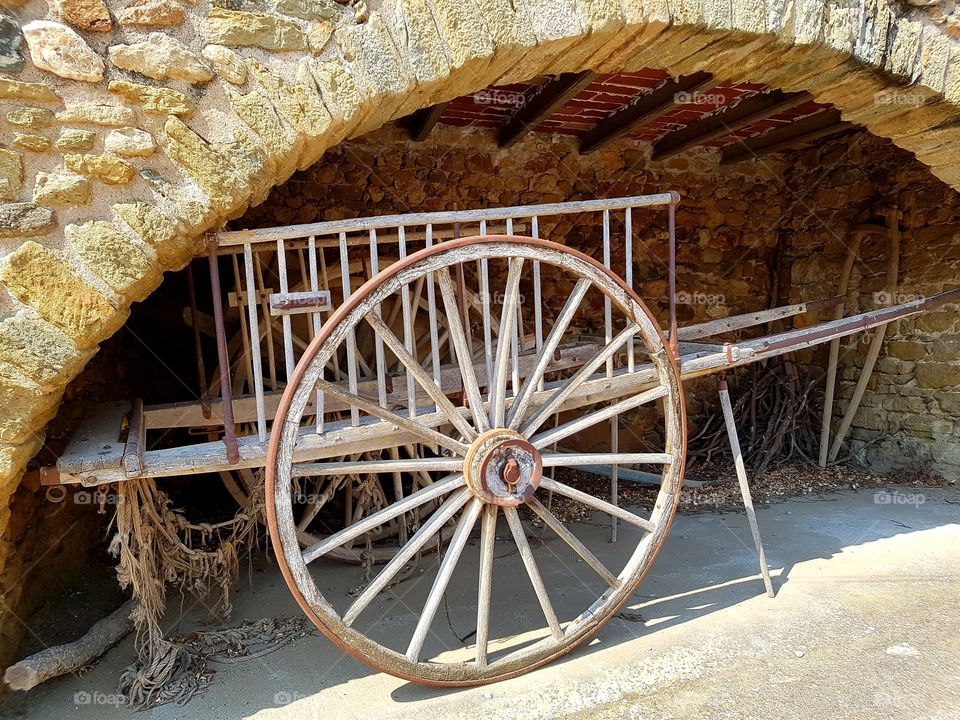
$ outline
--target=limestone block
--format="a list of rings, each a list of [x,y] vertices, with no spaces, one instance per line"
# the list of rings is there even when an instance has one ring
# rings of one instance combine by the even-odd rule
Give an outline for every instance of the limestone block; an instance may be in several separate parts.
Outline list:
[[[203,57],[210,63],[217,75],[235,85],[241,85],[246,81],[247,69],[242,59],[233,51],[222,45],[211,44],[206,46],[202,52]]]
[[[52,21],[35,20],[23,26],[22,30],[35,66],[64,78],[88,82],[99,82],[104,78],[104,63],[100,56],[77,33],[66,26]]]
[[[108,184],[117,185],[129,183],[134,178],[135,170],[133,166],[117,157],[107,154],[98,155],[92,154],[66,154],[64,158],[64,163],[69,170],[78,174],[96,178]]]
[[[91,189],[89,181],[83,176],[63,169],[52,172],[37,172],[33,194],[33,201],[38,204],[50,207],[64,207],[89,204],[91,196]]]
[[[23,178],[23,168],[20,154],[12,150],[0,149],[0,200],[16,200],[22,188]]]
[[[54,220],[54,214],[50,209],[27,202],[17,202],[0,204],[0,238],[7,238],[28,237],[44,235],[52,231],[55,225]]]
[[[174,115],[182,117],[188,117],[196,111],[196,106],[193,101],[180,92],[167,88],[150,86],[122,81],[110,81],[108,88],[109,92],[119,95],[130,102],[140,105],[146,113],[160,115]],[[129,122],[121,125],[133,124]]]
[[[104,142],[104,149],[109,153],[123,157],[148,157],[156,151],[156,144],[151,134],[145,131],[134,128],[121,128],[109,131]]]
[[[127,45],[123,44],[111,46],[108,51],[109,60],[115,67],[136,72],[156,80],[182,80],[189,83],[202,83],[212,79],[213,74],[208,64],[196,53],[176,39],[165,33],[153,32],[144,41]]]
[[[203,25],[203,35],[209,43],[224,45],[230,47],[259,47],[267,50],[284,51],[306,50],[308,48],[306,35],[297,22],[286,18],[265,14],[230,10],[214,7],[208,12]]]
[[[121,25],[136,27],[145,27],[150,28],[161,27],[166,28],[178,26],[184,21],[186,15],[185,8],[173,0],[135,0],[121,11],[118,18]]]
[[[61,132],[56,144],[57,148],[63,151],[86,151],[92,149],[97,134],[93,132],[72,128],[65,128]]]
[[[17,299],[36,310],[40,316],[65,332],[80,349],[91,348],[121,327],[128,314],[127,310],[114,308],[102,294],[85,283],[66,262],[36,242],[27,241],[0,262],[0,279]]]
[[[80,30],[91,32],[110,32],[112,28],[112,20],[109,12],[103,0],[54,0],[53,4],[63,20]]]
[[[135,114],[133,110],[121,105],[99,102],[79,102],[70,105],[64,110],[57,113],[56,118],[60,123],[72,123],[119,127],[133,124],[135,120]]]
[[[65,233],[69,246],[73,248],[91,270],[99,276],[117,293],[133,300],[142,300],[159,284],[162,278],[142,249],[133,243],[110,222],[100,221],[91,221],[80,224],[66,225]]]

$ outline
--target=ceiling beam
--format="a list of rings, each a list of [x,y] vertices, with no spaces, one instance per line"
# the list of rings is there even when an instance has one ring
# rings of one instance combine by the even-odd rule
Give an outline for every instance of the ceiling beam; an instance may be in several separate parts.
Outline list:
[[[616,111],[598,123],[581,138],[580,153],[589,153],[645,124],[653,121],[678,106],[685,104],[684,98],[678,96],[696,93],[713,84],[713,77],[707,72],[698,72],[693,74],[670,80],[653,90],[638,96],[632,100],[630,104]]]
[[[779,90],[773,90],[767,93],[759,94],[747,98],[732,106],[694,122],[679,130],[669,133],[653,144],[652,160],[659,160],[667,158],[689,149],[723,137],[748,127],[768,118],[793,109],[811,100],[811,96],[806,92],[786,93]]]
[[[500,148],[512,145],[559,109],[593,82],[597,76],[594,72],[586,71],[579,73],[563,73],[544,83],[536,94],[529,98],[525,104],[517,110],[507,123],[498,132],[498,141]]]
[[[856,130],[857,126],[843,121],[839,109],[829,109],[771,130],[765,134],[732,143],[722,148],[720,165],[728,165],[800,145],[841,133]]]
[[[411,139],[418,142],[425,140],[439,120],[449,104],[449,102],[444,102],[426,108],[422,108],[411,115],[409,129]]]

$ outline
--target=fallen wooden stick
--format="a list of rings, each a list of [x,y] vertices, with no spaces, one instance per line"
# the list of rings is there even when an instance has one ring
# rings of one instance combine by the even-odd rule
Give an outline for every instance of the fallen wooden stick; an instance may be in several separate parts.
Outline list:
[[[4,680],[11,689],[24,691],[29,690],[50,679],[76,670],[94,661],[134,629],[131,615],[136,606],[135,600],[130,600],[105,618],[95,623],[84,636],[73,642],[48,648],[26,658],[7,668],[4,674]]]

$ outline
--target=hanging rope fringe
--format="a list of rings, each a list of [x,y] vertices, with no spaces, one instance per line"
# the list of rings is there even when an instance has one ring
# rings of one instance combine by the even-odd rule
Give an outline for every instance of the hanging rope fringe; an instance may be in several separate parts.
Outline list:
[[[175,587],[198,598],[215,597],[211,613],[225,618],[231,613],[230,590],[239,575],[239,554],[258,542],[258,523],[264,510],[263,474],[260,470],[255,487],[250,488],[249,501],[231,520],[216,524],[196,524],[189,522],[182,512],[172,507],[169,496],[158,489],[153,479],[134,479],[119,484],[115,534],[109,550],[118,560],[118,579],[123,588],[130,588],[138,606],[133,615],[138,661],[124,671],[119,682],[119,692],[125,696],[130,707],[138,710],[171,702],[184,703],[205,686],[205,657],[194,644],[166,640],[160,625],[166,606],[166,595],[169,587]]]

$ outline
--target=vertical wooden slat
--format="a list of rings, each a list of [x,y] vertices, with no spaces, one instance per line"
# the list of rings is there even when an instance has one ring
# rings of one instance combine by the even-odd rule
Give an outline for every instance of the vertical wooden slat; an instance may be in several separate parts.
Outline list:
[[[428,318],[429,324],[431,360],[434,381],[442,390],[439,346],[440,342],[438,334],[436,298],[436,290],[434,282],[434,275],[431,271],[427,277]],[[425,243],[428,248],[433,246],[432,224],[427,224],[425,228]]]
[[[492,343],[491,301],[489,283],[489,261],[483,258],[480,262],[480,294],[482,318],[482,327],[484,339],[484,353],[487,383],[489,387],[493,370]],[[486,221],[480,221],[480,234],[484,237],[487,233]]]
[[[261,442],[266,441],[266,420],[263,383],[263,373],[259,335],[259,326],[257,314],[256,291],[256,286],[254,278],[254,263],[252,249],[250,244],[244,244],[244,259],[246,282],[246,293],[251,335],[251,348],[254,388],[256,400],[258,436]]]
[[[293,349],[291,318],[290,314],[283,314],[282,319],[282,327],[284,346],[285,368],[286,373],[285,379],[288,384],[293,374],[295,365]],[[286,254],[283,240],[277,240],[277,249],[278,267],[280,287],[280,292],[286,294],[289,290],[289,286],[286,262]]]
[[[631,208],[625,208],[625,282],[633,290],[633,260],[632,213]],[[634,372],[635,367],[634,350],[634,339],[632,335],[628,340],[627,345],[627,362],[628,372]]]
[[[611,250],[610,215],[609,210],[604,210],[602,216],[603,240],[603,265],[609,269],[612,263]],[[604,322],[605,344],[609,345],[613,338],[612,325],[612,305],[609,297],[604,296]],[[610,441],[612,454],[618,452],[619,442],[619,417],[615,414],[610,420]],[[610,487],[611,501],[615,506],[618,501],[618,466],[614,464],[611,468]],[[611,515],[611,542],[617,542],[617,518]],[[614,356],[612,355],[606,360],[606,377],[612,377],[614,369]]]
[[[387,408],[386,366],[385,361],[383,340],[374,332],[378,394],[378,399],[381,407]],[[379,266],[378,247],[376,229],[370,229],[369,234],[370,276],[376,276],[379,272]],[[375,311],[378,316],[382,317],[382,305],[378,304]]]
[[[522,307],[523,303],[523,298],[519,296],[519,290],[516,305],[516,319],[511,332],[511,359],[512,363],[511,378],[511,386],[515,397],[520,390],[519,371],[519,339],[523,333]],[[513,218],[506,218],[506,235],[513,235]]]
[[[317,252],[315,236],[310,236],[308,241],[309,257],[309,266],[311,290],[317,292],[319,288],[317,262],[316,256]],[[316,430],[318,434],[323,431],[324,411],[324,395],[318,390],[316,394],[315,405],[316,403]],[[311,316],[314,336],[320,332],[322,322],[319,312],[313,312]],[[320,368],[319,378],[324,380],[324,368]]]
[[[276,359],[274,346],[272,317],[269,312],[269,305],[266,295],[266,285],[264,281],[259,252],[254,252],[254,264],[256,275],[256,286],[253,292],[264,295],[260,301],[265,324],[265,335],[268,357],[268,371],[271,390],[277,390]]]
[[[341,232],[339,236],[340,262],[343,299],[345,303],[352,293],[350,277],[348,247],[345,232]],[[354,330],[351,330],[347,337],[347,366],[348,383],[350,392],[356,394],[357,390],[357,362],[356,339]],[[351,421],[353,426],[359,425],[359,409],[351,406]]]
[[[403,339],[405,347],[410,354],[415,354],[416,350],[415,341],[416,341],[412,318],[410,289],[408,284],[404,284],[401,288],[401,298],[404,332]],[[408,394],[408,412],[410,417],[415,417],[417,413],[416,396],[416,386],[411,372],[406,370],[406,379]],[[403,261],[407,256],[405,231],[405,226],[398,226],[398,246],[399,260]]]

